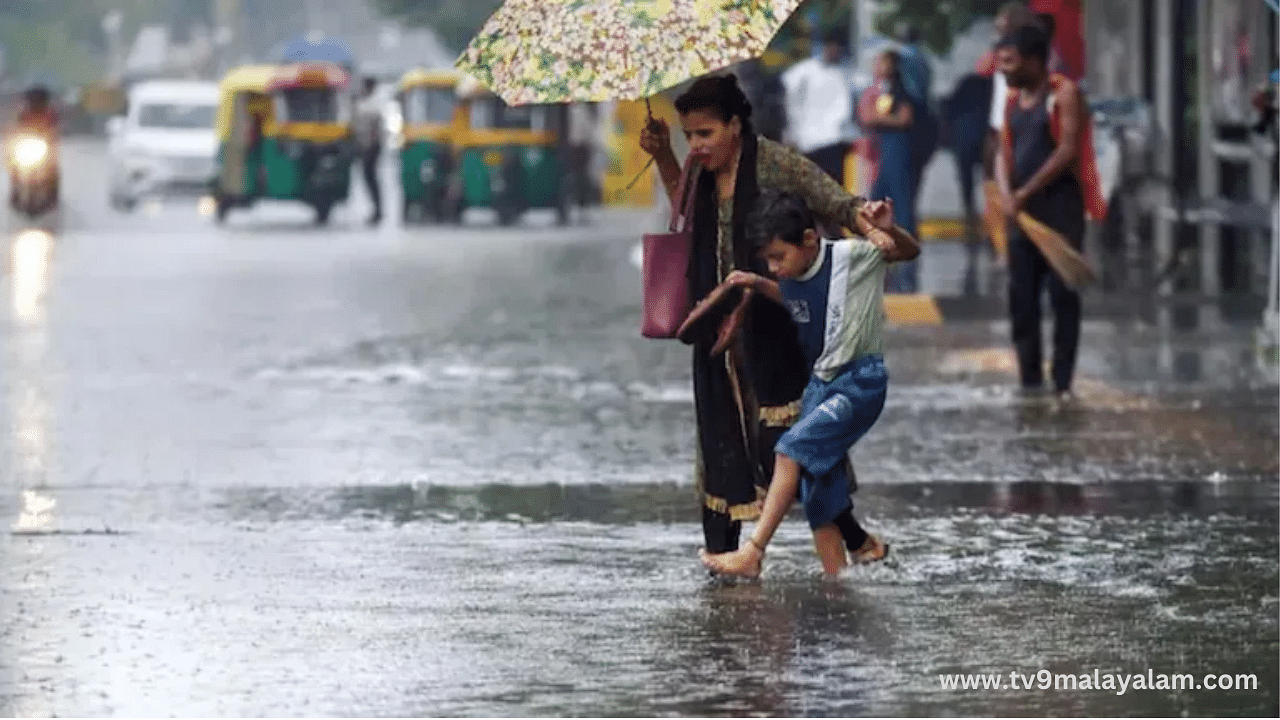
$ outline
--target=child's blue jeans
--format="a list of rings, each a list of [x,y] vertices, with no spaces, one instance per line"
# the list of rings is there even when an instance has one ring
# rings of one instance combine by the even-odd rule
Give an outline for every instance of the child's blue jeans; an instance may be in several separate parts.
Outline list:
[[[844,471],[848,451],[876,422],[884,406],[887,390],[887,372],[881,355],[868,355],[853,361],[828,383],[813,375],[803,395],[800,419],[777,441],[775,451],[793,459],[802,467],[800,493],[808,521],[813,529],[828,524],[849,505],[848,480]]]

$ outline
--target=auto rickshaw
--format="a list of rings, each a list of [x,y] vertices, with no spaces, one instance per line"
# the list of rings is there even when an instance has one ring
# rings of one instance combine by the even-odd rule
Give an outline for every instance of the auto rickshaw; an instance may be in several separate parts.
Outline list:
[[[428,217],[438,220],[456,221],[457,203],[448,203],[449,178],[455,166],[453,135],[465,125],[465,115],[456,92],[460,74],[452,70],[418,70],[405,74],[398,84],[397,99],[401,108],[400,153],[400,174],[403,193],[402,213],[405,223]]]
[[[454,143],[458,150],[460,171],[452,195],[457,195],[457,212],[470,207],[491,207],[497,212],[499,224],[512,225],[528,209],[555,208],[559,225],[568,224],[568,190],[563,175],[563,163],[550,106],[509,106],[503,100],[477,84],[464,82],[458,87],[468,122],[467,128],[456,133]]]
[[[304,63],[280,66],[263,65],[247,66],[231,71],[221,82],[217,126],[219,137],[219,172],[213,189],[217,221],[223,221],[232,207],[249,207],[261,199],[301,201],[314,208],[317,224],[327,224],[332,207],[348,198],[351,170],[355,155],[353,135],[353,100],[348,72],[331,63]]]

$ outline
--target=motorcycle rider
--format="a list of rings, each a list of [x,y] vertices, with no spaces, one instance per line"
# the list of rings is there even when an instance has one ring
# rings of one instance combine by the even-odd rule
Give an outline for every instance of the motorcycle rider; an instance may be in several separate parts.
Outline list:
[[[51,105],[51,94],[48,88],[42,85],[33,85],[24,92],[24,105],[18,116],[18,127],[38,133],[52,140],[57,133],[59,120],[57,112]]]
[[[59,117],[51,102],[51,93],[47,87],[38,84],[30,87],[23,94],[23,105],[18,115],[12,135],[33,134],[43,138],[48,145],[48,153],[56,158],[59,129]],[[59,174],[55,165],[52,181],[54,190],[54,196],[58,197]],[[11,181],[10,204],[17,203],[17,182]]]

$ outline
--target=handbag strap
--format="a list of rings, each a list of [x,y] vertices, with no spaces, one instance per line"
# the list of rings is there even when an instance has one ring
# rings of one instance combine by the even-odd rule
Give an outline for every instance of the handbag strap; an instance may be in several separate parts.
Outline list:
[[[692,159],[687,159],[681,174],[675,195],[672,199],[671,215],[668,230],[673,233],[686,230],[688,227],[694,204],[696,183],[690,182],[698,169]]]

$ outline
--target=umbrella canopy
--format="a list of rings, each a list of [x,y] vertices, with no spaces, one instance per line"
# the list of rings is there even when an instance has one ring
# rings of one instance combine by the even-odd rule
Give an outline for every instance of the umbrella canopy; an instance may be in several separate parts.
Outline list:
[[[801,0],[508,0],[492,15],[455,64],[512,105],[582,101],[633,100],[643,99],[685,81],[760,55]]]
[[[330,62],[348,66],[354,64],[354,56],[349,47],[345,42],[337,38],[299,38],[285,46],[281,55],[283,62]]]

